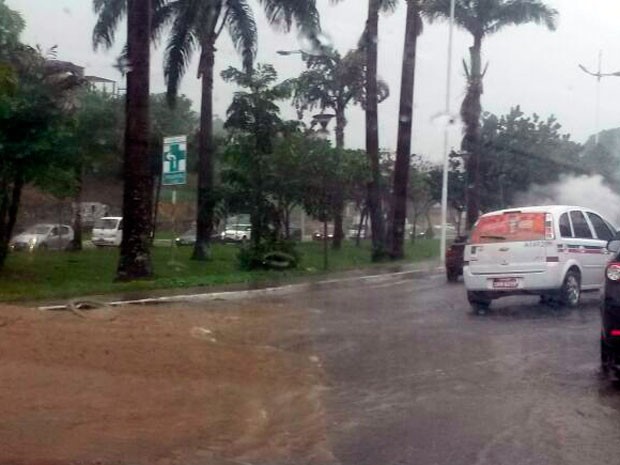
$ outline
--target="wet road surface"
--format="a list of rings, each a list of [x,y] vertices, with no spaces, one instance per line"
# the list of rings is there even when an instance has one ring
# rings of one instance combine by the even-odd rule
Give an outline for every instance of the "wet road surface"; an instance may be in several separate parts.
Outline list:
[[[537,297],[515,297],[494,301],[487,316],[474,315],[470,310],[462,283],[447,285],[442,275],[413,280],[388,282],[370,286],[298,294],[275,301],[298,307],[311,315],[306,334],[283,335],[281,344],[290,350],[297,344],[317,355],[327,376],[325,398],[328,415],[328,435],[332,452],[340,463],[354,465],[405,464],[617,464],[620,448],[620,388],[601,376],[598,364],[598,337],[599,325],[598,294],[584,295],[580,310],[562,310],[540,305]]]

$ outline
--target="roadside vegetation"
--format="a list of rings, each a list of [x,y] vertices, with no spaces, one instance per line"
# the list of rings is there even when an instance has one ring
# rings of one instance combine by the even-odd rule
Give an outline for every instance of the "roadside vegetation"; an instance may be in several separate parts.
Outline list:
[[[0,270],[6,264],[2,286],[13,287],[15,273],[36,276],[39,283],[54,282],[60,293],[83,292],[73,284],[39,277],[71,263],[87,266],[95,251],[73,256],[47,255],[9,257],[9,243],[27,212],[20,212],[23,192],[35,190],[65,202],[89,202],[83,193],[92,181],[104,191],[113,184],[122,185],[124,204],[118,199],[114,209],[123,212],[124,228],[120,255],[108,251],[84,276],[104,265],[109,272],[97,274],[99,289],[84,277],[83,290],[125,289],[112,281],[148,280],[127,289],[200,285],[212,282],[242,282],[247,276],[261,276],[259,269],[273,254],[307,255],[294,275],[308,273],[307,269],[328,269],[315,244],[289,249],[291,233],[300,227],[291,220],[294,211],[321,225],[324,235],[333,224],[332,248],[337,252],[347,229],[372,238],[372,246],[353,250],[348,243],[330,259],[330,270],[389,260],[396,262],[411,256],[407,241],[408,231],[434,230],[433,208],[441,201],[442,166],[428,162],[427,154],[412,154],[416,43],[426,24],[445,20],[450,16],[449,0],[408,0],[404,10],[396,0],[369,0],[366,27],[355,48],[342,55],[336,44],[324,43],[316,0],[261,0],[253,8],[243,1],[202,1],[197,11],[192,1],[154,0],[130,3],[120,0],[92,0],[97,19],[92,38],[94,48],[111,48],[121,27],[127,26],[127,48],[117,65],[127,80],[125,94],[99,88],[79,65],[55,59],[56,50],[45,51],[20,42],[27,20],[0,0],[0,91]],[[529,186],[557,181],[562,174],[602,174],[607,184],[617,184],[609,168],[610,155],[599,143],[586,147],[572,141],[553,117],[527,116],[517,103],[506,115],[490,115],[480,104],[487,64],[482,61],[482,44],[507,27],[535,23],[553,30],[559,14],[540,0],[456,0],[456,25],[472,34],[469,60],[465,61],[465,95],[460,112],[464,123],[462,145],[451,154],[448,198],[451,222],[459,235],[473,224],[480,212],[507,207]],[[254,15],[265,13],[268,24],[287,33],[294,29],[308,44],[303,50],[277,50],[280,55],[297,55],[307,68],[296,77],[282,78],[273,65],[256,63],[259,31]],[[401,88],[390,90],[380,78],[378,42],[383,13],[400,10],[407,15]],[[177,210],[184,212],[183,224],[195,223],[196,235],[192,253],[178,252],[179,269],[207,273],[196,282],[193,272],[171,276],[162,251],[152,246],[152,231],[178,223]],[[162,139],[172,135],[187,135],[187,185],[179,187],[173,203],[170,188],[162,188]],[[251,231],[248,247],[240,257],[232,257],[238,249],[211,244],[214,234],[231,216],[247,214]],[[381,150],[378,129],[378,104],[400,91],[397,151]],[[357,103],[366,113],[366,150],[346,147],[347,109]],[[202,87],[198,114],[180,88],[193,52],[201,56],[198,72]],[[167,93],[149,95],[150,47],[165,43],[164,77]],[[223,30],[229,33],[240,59],[217,76],[215,72],[216,45]],[[213,114],[213,88],[223,80],[237,88],[222,119]],[[71,248],[78,252],[89,233],[75,207],[71,221],[76,234]],[[284,106],[291,105],[299,112],[296,120],[285,120]],[[257,268],[255,275],[237,271],[243,268]],[[116,275],[109,261],[118,260]]]
[[[323,264],[323,244],[319,242],[308,242],[297,245],[301,257],[301,264],[297,269],[282,271],[255,270],[243,271],[239,269],[237,257],[239,247],[232,244],[213,244],[215,254],[213,260],[205,262],[189,260],[192,251],[192,247],[152,247],[152,259],[157,273],[150,279],[127,282],[113,282],[119,255],[119,248],[87,249],[72,253],[53,252],[15,253],[9,255],[5,267],[0,273],[0,300],[5,302],[62,299],[109,294],[122,297],[139,297],[140,291],[205,287],[199,291],[205,292],[215,286],[259,284],[274,284],[293,281],[297,278],[305,278],[324,275]],[[353,241],[344,241],[340,251],[329,255],[329,272],[340,271],[373,266],[370,257],[370,241],[363,241],[358,248]],[[407,241],[405,259],[396,264],[408,264],[437,258],[439,248],[438,241],[433,239],[412,242]]]

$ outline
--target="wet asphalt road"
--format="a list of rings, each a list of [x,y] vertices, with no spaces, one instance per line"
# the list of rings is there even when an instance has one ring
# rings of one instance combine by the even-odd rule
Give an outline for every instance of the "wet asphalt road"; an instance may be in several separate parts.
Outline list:
[[[471,314],[462,283],[447,285],[442,275],[413,280],[397,281],[368,286],[297,294],[283,300],[304,309],[311,318],[307,332],[302,339],[320,359],[327,376],[326,404],[331,449],[340,463],[353,465],[406,464],[487,464],[491,465],[550,464],[620,464],[620,388],[601,376],[598,365],[598,337],[599,325],[598,294],[585,295],[580,310],[566,311],[539,305],[537,297],[516,297],[495,301],[488,315],[480,316]]]

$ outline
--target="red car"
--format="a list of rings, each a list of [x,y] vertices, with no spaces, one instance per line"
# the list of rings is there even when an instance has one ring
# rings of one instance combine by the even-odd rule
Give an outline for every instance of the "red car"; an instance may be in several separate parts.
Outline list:
[[[463,268],[464,252],[467,241],[467,236],[457,236],[451,245],[447,249],[445,258],[446,276],[448,282],[457,282],[459,277],[463,272]]]

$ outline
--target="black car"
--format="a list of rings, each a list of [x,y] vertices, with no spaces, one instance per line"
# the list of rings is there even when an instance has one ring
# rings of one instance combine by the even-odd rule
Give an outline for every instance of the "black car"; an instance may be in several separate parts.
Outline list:
[[[601,309],[602,322],[601,335],[601,364],[604,372],[614,371],[616,375],[620,375],[620,233],[616,233],[618,234],[608,243],[607,248],[612,254],[612,258],[606,267],[606,271],[604,291],[604,297]]]
[[[457,282],[459,276],[463,275],[463,268],[464,252],[467,241],[467,236],[457,236],[451,245],[447,248],[445,258],[446,277],[448,282]]]

